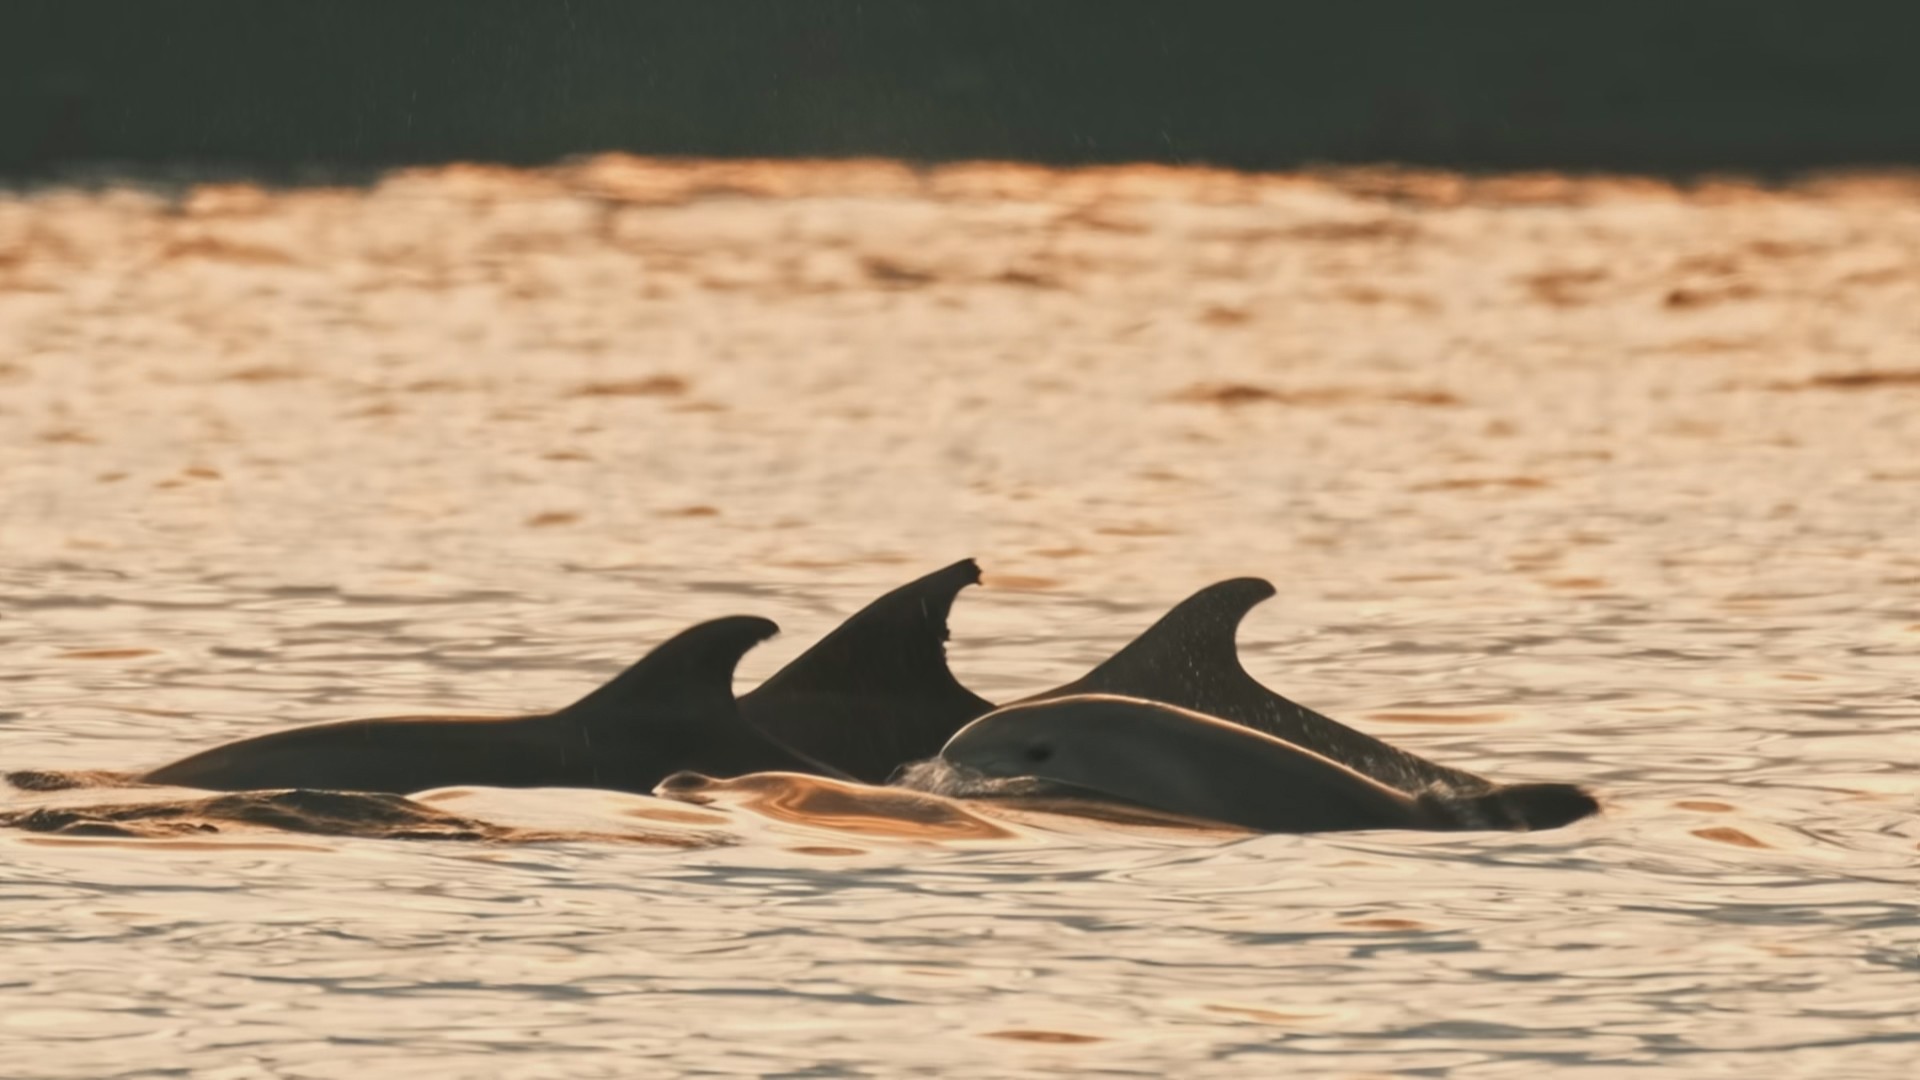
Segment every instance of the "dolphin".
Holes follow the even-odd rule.
[[[1269,832],[1306,832],[1375,829],[1546,828],[1569,823],[1599,809],[1591,796],[1569,785],[1519,785],[1468,792],[1429,791],[1409,793],[1296,743],[1177,706],[1112,694],[1074,694],[1006,706],[967,725],[940,751],[943,762],[995,779],[1032,778],[1068,791]],[[1558,809],[1551,817],[1539,813],[1549,803]]]
[[[1437,786],[1463,790],[1488,788],[1493,782],[1469,772],[1434,763],[1343,724],[1272,691],[1248,673],[1238,660],[1236,632],[1248,611],[1277,592],[1269,581],[1247,576],[1211,584],[1183,600],[1121,650],[1076,681],[1020,700],[1032,702],[1086,694],[1113,694],[1161,702],[1236,723],[1285,740],[1406,792]]]
[[[945,650],[951,606],[960,590],[981,580],[979,566],[967,558],[881,595],[738,701],[746,720],[779,742],[866,783],[883,784],[900,765],[934,757],[949,738],[966,723],[995,709],[994,704],[964,688],[948,667]]]
[[[1278,694],[1247,673],[1239,661],[1235,640],[1238,627],[1251,608],[1276,594],[1272,583],[1248,576],[1211,584],[1183,600],[1124,648],[1078,680],[1021,701],[1038,702],[1088,694],[1120,695],[1159,702],[1236,724],[1278,738],[1402,792],[1417,796],[1428,793],[1469,801],[1484,796],[1492,800],[1481,810],[1512,828],[1554,828],[1598,811],[1598,803],[1578,786],[1552,783],[1501,784],[1473,773],[1437,763],[1388,744]]]
[[[735,666],[747,650],[778,631],[772,620],[738,615],[695,625],[671,638],[601,687],[554,713],[500,718],[409,716],[317,724],[240,740],[192,755],[137,777],[143,783],[229,791],[305,788],[404,794],[451,785],[592,787],[647,794],[669,774],[688,769],[723,778],[772,769],[840,776],[839,772],[775,742],[741,718],[731,687]]]

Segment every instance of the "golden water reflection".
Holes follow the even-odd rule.
[[[396,174],[365,190],[118,183],[0,194],[0,770],[138,772],[193,748],[299,723],[415,712],[504,715],[553,706],[697,619],[756,612],[786,627],[742,666],[745,689],[881,590],[969,554],[987,571],[954,610],[953,664],[969,687],[1002,701],[1073,679],[1198,585],[1258,573],[1279,587],[1244,628],[1246,666],[1285,693],[1433,758],[1507,779],[1591,784],[1606,813],[1551,834],[1246,836],[993,807],[874,804],[863,794],[781,780],[717,785],[710,806],[604,793],[468,790],[418,800],[430,813],[539,842],[300,838],[254,826],[152,839],[0,831],[0,1056],[50,1078],[242,1069],[296,1076],[770,1075],[1607,1075],[1637,1069],[1782,1077],[1909,1076],[1916,1051],[1912,983],[1920,961],[1920,723],[1916,724],[1920,283],[1920,197],[1910,177],[1829,177],[1793,185],[1387,172],[1254,176],[1206,170],[659,162],[604,157],[538,171],[463,166]],[[5,794],[0,813],[56,805],[82,823],[145,827],[93,787]],[[140,792],[181,826],[209,823],[202,793]]]

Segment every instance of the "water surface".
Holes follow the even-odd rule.
[[[1158,170],[662,165],[609,158],[542,173],[460,169],[400,175],[369,191],[121,187],[0,198],[0,768],[139,769],[216,742],[309,721],[425,711],[498,715],[566,702],[690,621],[753,612],[785,627],[742,666],[744,690],[883,589],[970,554],[989,576],[956,604],[951,659],[970,687],[1000,701],[1075,678],[1195,587],[1248,572],[1280,587],[1242,633],[1248,669],[1288,695],[1422,754],[1498,778],[1588,783],[1605,814],[1554,833],[1247,836],[1026,815],[893,821],[733,796],[705,806],[607,793],[448,791],[428,805],[520,833],[467,839],[376,840],[237,827],[154,840],[0,831],[0,1071],[24,1076],[1243,1075],[1909,1075],[1920,1054],[1920,561],[1910,540],[1920,501],[1920,195],[1867,177],[1790,189],[1438,177],[1254,178]],[[83,797],[8,792],[7,811]]]

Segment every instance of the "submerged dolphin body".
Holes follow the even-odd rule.
[[[734,668],[746,651],[778,631],[773,621],[739,615],[699,624],[674,636],[593,693],[554,713],[508,718],[395,717],[318,724],[245,739],[203,751],[143,775],[141,782],[218,790],[300,788],[405,793],[452,785],[591,787],[648,794],[665,776],[688,768],[719,777],[771,770],[837,773],[773,741],[741,719],[731,687]]]
[[[1523,787],[1561,788],[1562,814],[1570,821],[1598,809],[1590,797],[1564,785],[1528,785],[1463,792],[1430,791],[1409,793],[1287,740],[1172,705],[1116,695],[1076,694],[1008,706],[967,725],[942,749],[942,760],[993,779],[1030,778],[1074,792],[1270,832],[1306,832],[1373,829],[1536,828],[1516,816],[1512,793]]]
[[[915,580],[874,600],[739,701],[741,715],[772,738],[866,783],[883,783],[902,764],[933,757],[964,724],[995,709],[995,705],[962,687],[949,668],[945,654],[950,610],[959,590],[980,581],[978,564],[968,558]]]

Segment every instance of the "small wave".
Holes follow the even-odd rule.
[[[86,788],[133,787],[139,783],[136,774],[101,770],[18,770],[4,774],[6,782],[20,790],[38,792],[54,792]]]
[[[473,841],[512,843],[589,840],[635,843],[681,848],[704,848],[728,842],[725,836],[703,833],[620,832],[541,830],[519,828],[457,815],[393,794],[292,790],[231,793],[208,797],[82,806],[43,806],[0,812],[0,825],[32,832],[72,836],[165,839],[221,833],[234,829],[266,829],[299,833],[377,839]]]

